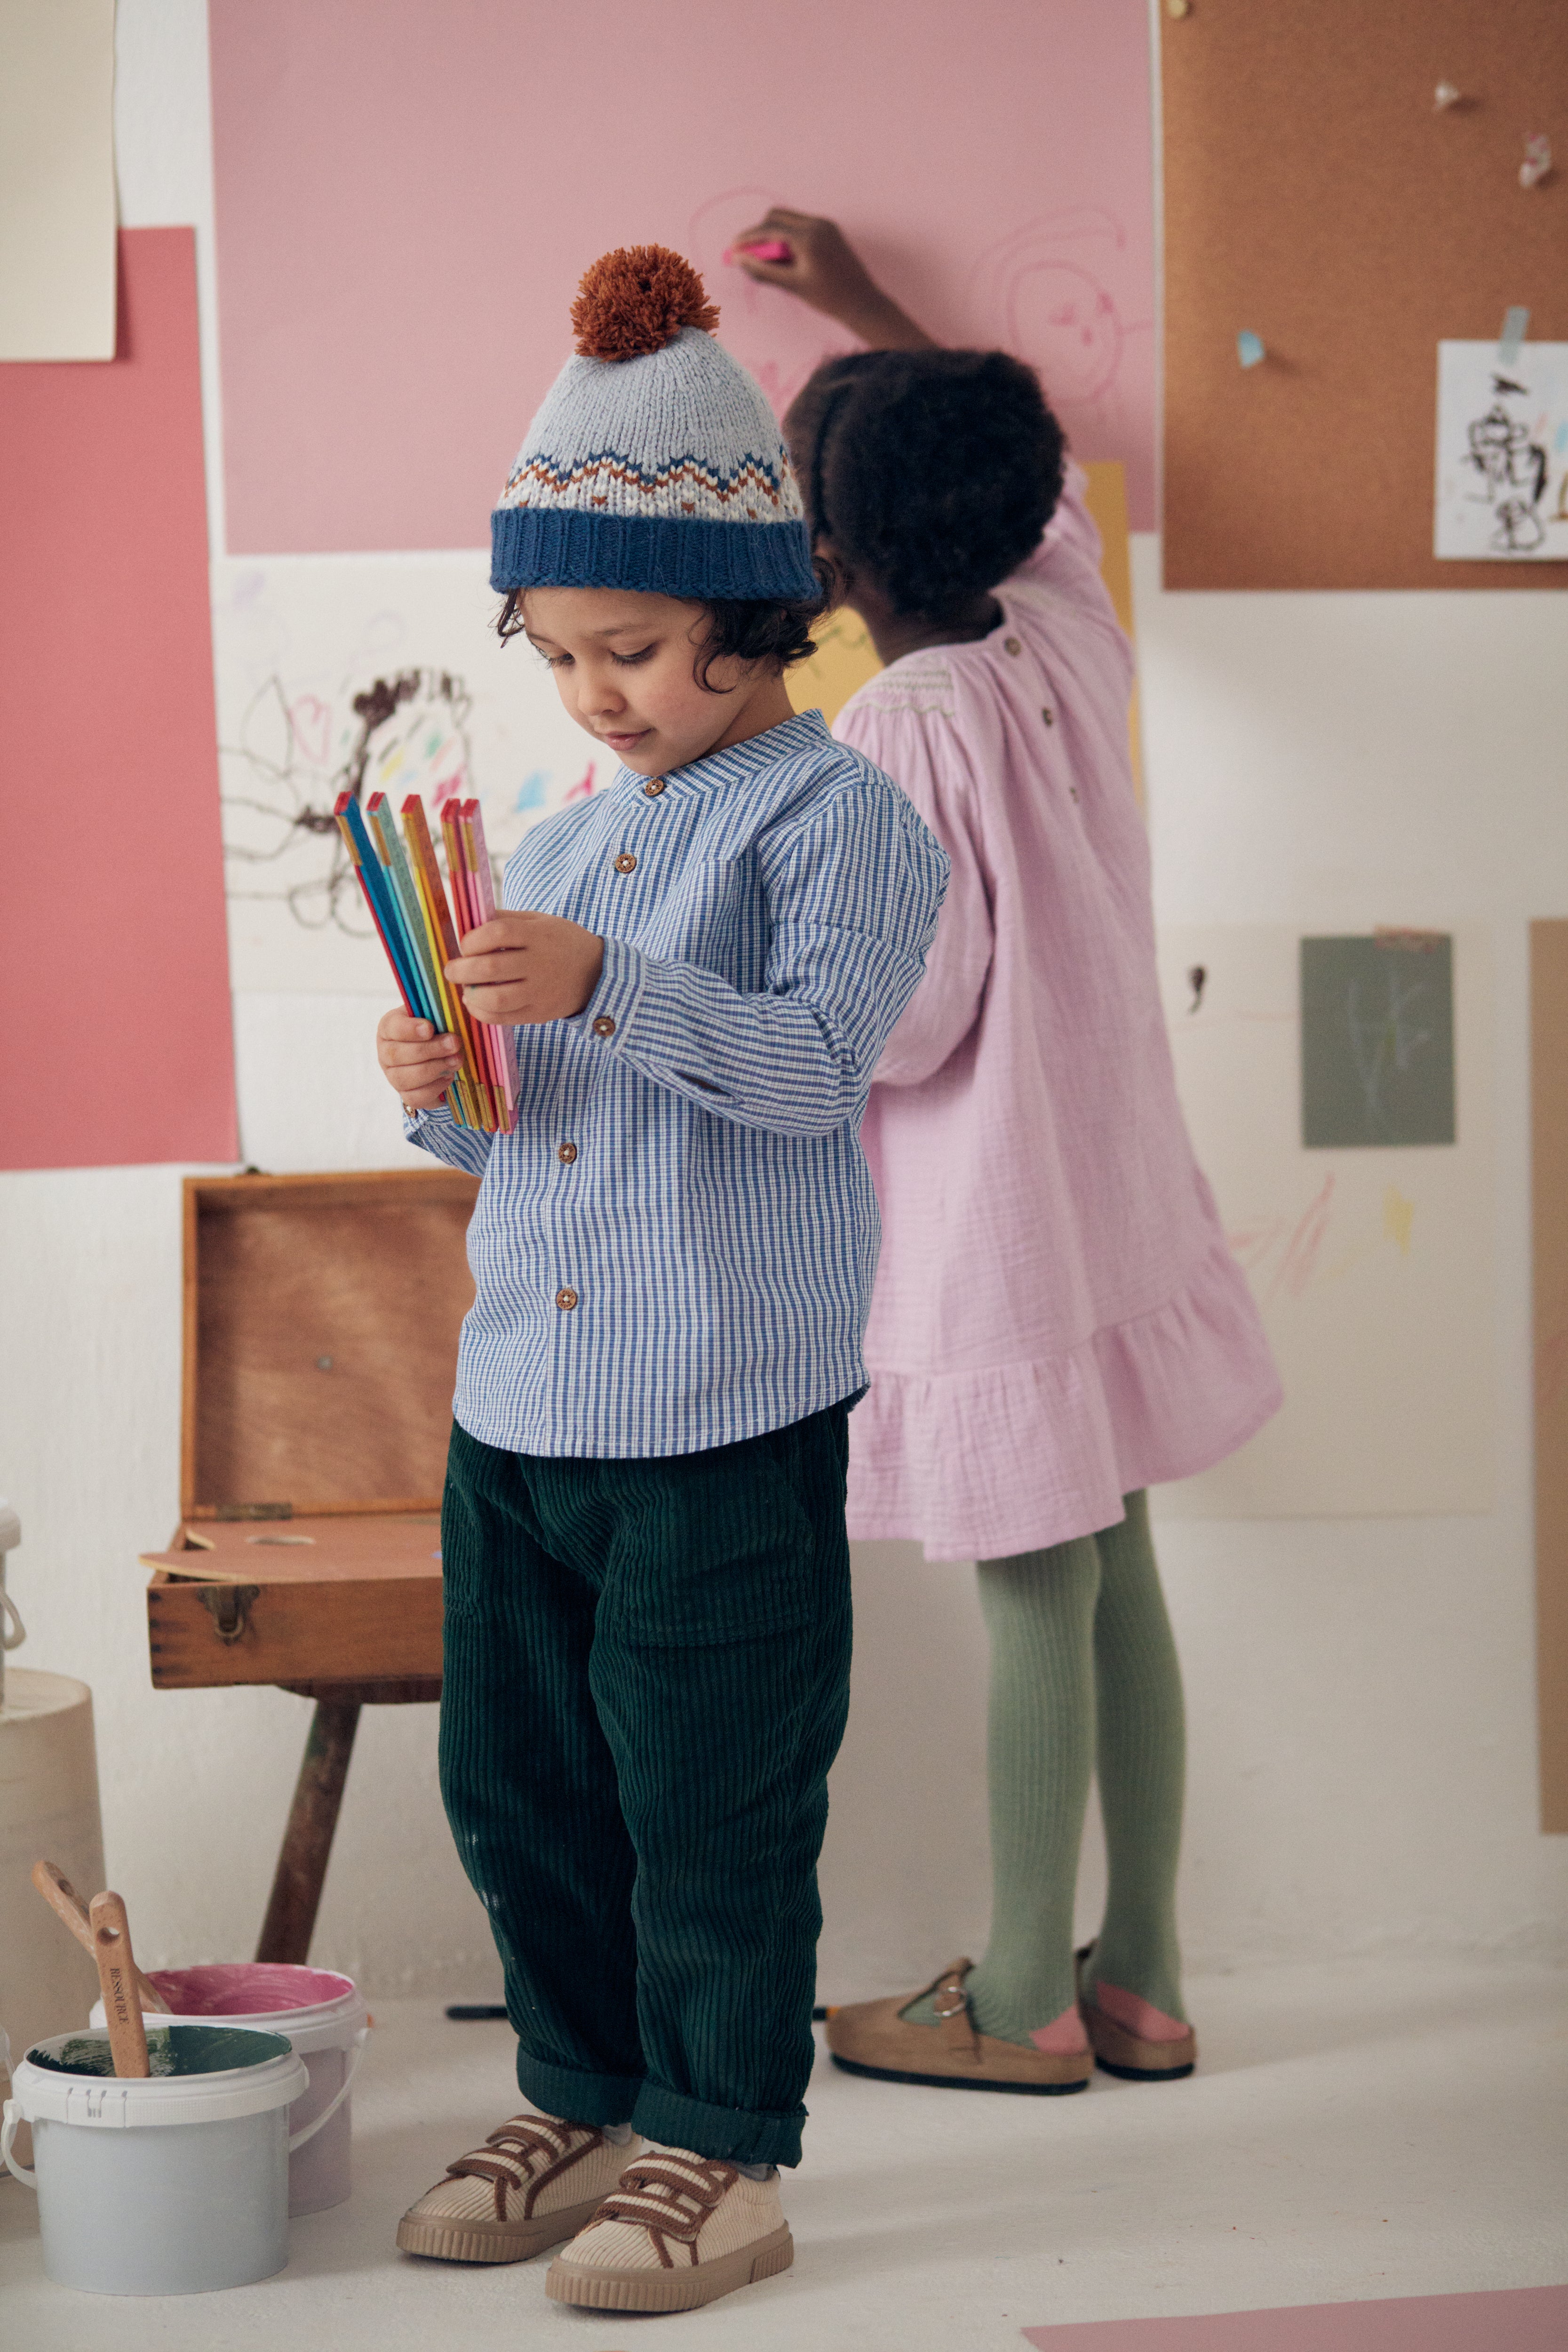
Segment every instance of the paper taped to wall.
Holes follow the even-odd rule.
[[[1437,558],[1549,562],[1568,559],[1568,342],[1526,342],[1506,357],[1496,341],[1442,341],[1438,347],[1437,429],[1435,552]]]
[[[1207,926],[1166,929],[1159,940],[1162,985],[1181,1097],[1198,1157],[1215,1190],[1227,1237],[1247,1275],[1279,1367],[1287,1401],[1279,1415],[1234,1457],[1202,1476],[1160,1491],[1156,1507],[1169,1516],[1228,1517],[1461,1512],[1489,1509],[1493,1498],[1491,1028],[1489,935],[1465,927],[1452,935],[1455,1110],[1452,1143],[1355,1141],[1348,1147],[1304,1146],[1301,1129],[1300,934],[1290,928]]]

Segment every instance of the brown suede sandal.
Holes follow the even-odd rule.
[[[1194,2074],[1197,2053],[1195,2032],[1190,2026],[1183,2039],[1166,2042],[1151,2041],[1133,2034],[1116,2023],[1082,1989],[1082,1969],[1095,1947],[1092,1942],[1074,1954],[1079,2011],[1089,2035],[1096,2065],[1110,2075],[1131,2081],[1158,2082],[1182,2079]]]
[[[1094,2064],[1092,2050],[1065,2055],[985,2035],[975,2028],[963,1982],[973,1963],[963,1957],[946,1969],[929,1986],[914,1993],[832,2009],[827,2011],[826,2040],[835,2063],[844,2071],[875,2079],[928,2086],[1052,2095],[1086,2090]],[[935,2026],[908,2021],[900,2012],[928,1993],[935,1995],[941,2023]]]

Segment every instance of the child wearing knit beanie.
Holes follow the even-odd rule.
[[[446,1618],[440,1778],[459,1853],[495,1931],[528,2111],[512,2116],[410,2209],[397,2232],[405,2252],[458,2262],[514,2262],[559,2245],[545,2292],[566,2304],[632,2312],[690,2308],[790,2265],[776,2168],[800,2160],[827,1776],[847,1715],[850,1621],[844,1480],[877,1238],[877,1206],[858,1137],[873,1067],[921,973],[946,881],[946,858],[901,792],[784,692],[823,600],[788,454],[758,385],[718,346],[700,279],[679,257],[653,247],[607,256],[582,282],[572,358],[531,426],[491,522],[501,626],[550,663],[566,709],[622,763],[607,789],[541,824],[508,863],[500,913],[465,938],[447,972],[480,1019],[517,1025],[518,1125],[509,1136],[460,1128],[441,1102],[457,1047],[401,1012],[381,1021],[378,1052],[418,1147],[483,1177],[468,1244],[478,1295],[463,1328],[442,1529]]]

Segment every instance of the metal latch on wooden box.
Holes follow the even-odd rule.
[[[252,1583],[202,1587],[198,1597],[213,1618],[217,1639],[226,1646],[239,1643],[248,1630],[250,1607],[259,1596],[259,1587]]]

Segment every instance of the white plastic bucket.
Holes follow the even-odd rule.
[[[201,2070],[132,2079],[92,2071],[83,2062],[106,2063],[107,2038],[100,2034],[58,2035],[37,2045],[16,2069],[0,2130],[0,2156],[16,2178],[37,2190],[45,2271],[56,2284],[97,2293],[128,2294],[184,2294],[246,2284],[275,2274],[288,2262],[288,2107],[306,2087],[305,2065],[279,2035],[238,2032],[222,2036],[224,2064],[206,2069],[208,2030],[184,2028],[148,2036],[155,2064],[161,2042]],[[33,2126],[34,2168],[18,2166],[12,2151],[16,2127],[24,2119]]]
[[[330,2209],[347,2200],[351,2189],[352,2102],[346,2094],[368,2036],[368,2011],[352,1979],[336,1972],[288,1964],[247,1961],[148,1971],[153,1982],[170,2003],[173,2021],[206,2023],[218,2019],[230,2025],[284,2034],[305,2063],[310,2084],[289,2110],[289,2129],[297,2134],[336,2101],[331,2118],[290,2157],[289,2210],[293,2218]],[[91,2025],[104,2026],[101,2000],[91,2011]]]

